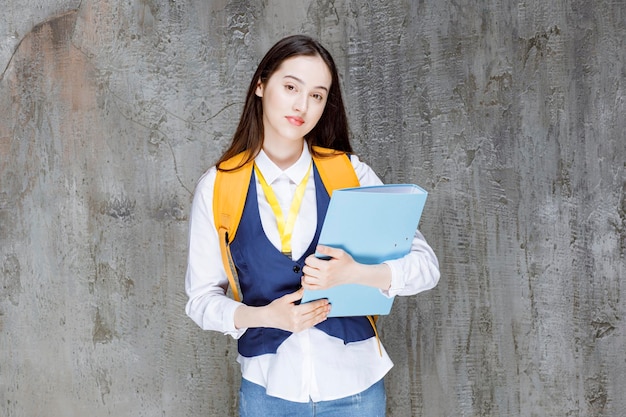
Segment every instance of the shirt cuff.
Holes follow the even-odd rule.
[[[403,290],[405,286],[404,280],[402,280],[402,272],[399,267],[397,260],[390,260],[382,262],[390,267],[391,275],[391,281],[389,289],[386,291],[380,291],[385,295],[390,298],[395,296],[399,294]]]
[[[224,330],[224,334],[229,335],[235,339],[238,339],[246,332],[247,328],[236,329],[235,325],[234,320],[235,311],[242,303],[229,299],[223,310],[223,321],[226,325],[226,329]]]

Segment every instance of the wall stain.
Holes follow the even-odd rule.
[[[113,197],[106,201],[101,203],[100,213],[111,217],[117,219],[125,221],[129,221],[133,219],[136,207],[136,201],[124,196],[120,197]]]
[[[154,215],[155,219],[160,220],[167,220],[186,221],[188,217],[187,216],[187,209],[178,201],[178,197],[174,195],[160,202],[158,206],[155,210]]]
[[[51,17],[51,18],[37,24],[27,34],[24,38],[22,38],[15,48],[13,53],[7,62],[7,64],[0,76],[0,82],[3,80],[6,73],[11,66],[14,59],[20,50],[22,43],[31,36],[41,37],[42,33],[49,29],[53,45],[58,48],[64,47],[72,37],[75,27],[78,8],[65,13]]]
[[[592,327],[594,336],[597,339],[603,338],[612,334],[616,328],[619,318],[614,310],[606,313],[605,311],[599,313],[591,322]]]
[[[530,38],[525,41],[525,50],[523,58],[523,65],[525,66],[533,50],[535,51],[535,55],[542,58],[550,52],[548,45],[551,37],[560,35],[561,31],[559,27],[555,25],[549,29],[544,31],[538,32],[534,36]]]
[[[92,333],[92,339],[94,344],[106,344],[112,341],[114,336],[114,332],[109,324],[104,319],[100,313],[100,309],[97,307],[96,314],[94,321],[94,325]]]
[[[620,201],[620,203],[617,209],[619,218],[620,220],[619,224],[613,224],[619,235],[620,255],[623,258],[626,254],[626,182],[624,182],[622,186]]]
[[[585,398],[589,405],[590,415],[597,416],[602,416],[604,412],[608,398],[608,394],[606,384],[606,378],[601,375],[595,375],[595,376],[587,378],[585,382],[585,387],[586,391]]]
[[[334,0],[317,0],[316,2],[312,2],[307,11],[307,15],[310,20],[315,23],[314,27],[323,28],[333,25],[334,26],[339,24],[340,20],[339,14],[336,8]]]
[[[114,269],[108,262],[100,262],[96,264],[94,279],[89,282],[89,293],[93,295],[94,293],[107,294],[111,294],[113,293],[120,294],[122,298],[127,299],[132,295],[135,285],[134,281],[124,273],[125,268],[124,264],[120,269]]]
[[[11,303],[16,307],[19,303],[19,297],[22,291],[20,278],[21,276],[21,266],[19,260],[16,255],[12,254],[5,257],[2,267],[0,279],[0,301],[8,298]]]
[[[106,404],[105,400],[105,396],[110,394],[111,390],[112,380],[111,376],[106,369],[98,369],[95,376],[97,385],[100,391],[102,403]]]

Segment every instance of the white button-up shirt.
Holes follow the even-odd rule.
[[[375,337],[348,344],[314,327],[291,335],[280,346],[275,354],[266,354],[250,358],[238,356],[243,378],[265,387],[267,394],[294,402],[323,401],[332,400],[356,394],[366,389],[383,377],[393,365],[383,347],[381,357]],[[186,312],[202,329],[219,331],[238,339],[247,329],[235,329],[234,314],[240,303],[226,296],[228,281],[222,263],[217,233],[214,222],[212,205],[216,168],[212,167],[199,180],[195,193],[190,216],[189,254],[185,285],[188,298]],[[418,230],[409,254],[402,258],[385,262],[390,267],[392,278],[388,296],[410,295],[433,288],[439,280],[439,270],[437,258]],[[273,189],[285,214],[288,212],[296,187],[307,173],[312,158],[305,145],[302,154],[296,163],[284,171],[274,164],[262,150],[255,161],[267,182]],[[317,224],[317,209],[313,171],[311,170],[304,197],[292,234],[292,257],[297,260],[303,255],[313,239]],[[281,243],[274,214],[257,179],[256,187],[261,221],[265,233],[274,246],[280,251]],[[353,155],[351,161],[361,185],[366,186],[383,184],[371,168]]]

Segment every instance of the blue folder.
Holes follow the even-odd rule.
[[[400,258],[409,252],[427,197],[427,192],[419,186],[412,184],[391,184],[387,185],[341,189],[333,192],[319,240],[320,244],[345,250],[358,262],[366,264],[378,264],[388,260]],[[394,299],[385,295],[377,288],[356,284],[338,285],[325,290],[304,290],[302,303],[324,298],[328,299],[332,306],[329,317],[361,316],[368,315],[388,315]]]

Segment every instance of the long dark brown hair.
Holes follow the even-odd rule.
[[[294,35],[281,39],[269,50],[261,61],[250,83],[240,120],[229,147],[217,162],[218,170],[221,163],[242,152],[247,151],[247,155],[242,161],[240,167],[256,157],[262,148],[263,142],[263,111],[261,98],[255,94],[259,81],[265,84],[285,60],[297,56],[319,56],[328,66],[332,79],[327,101],[322,116],[316,125],[305,137],[311,152],[316,153],[311,147],[315,145],[347,152],[352,152],[348,134],[348,121],[339,84],[338,72],[332,56],[319,42],[312,38],[304,35]]]

